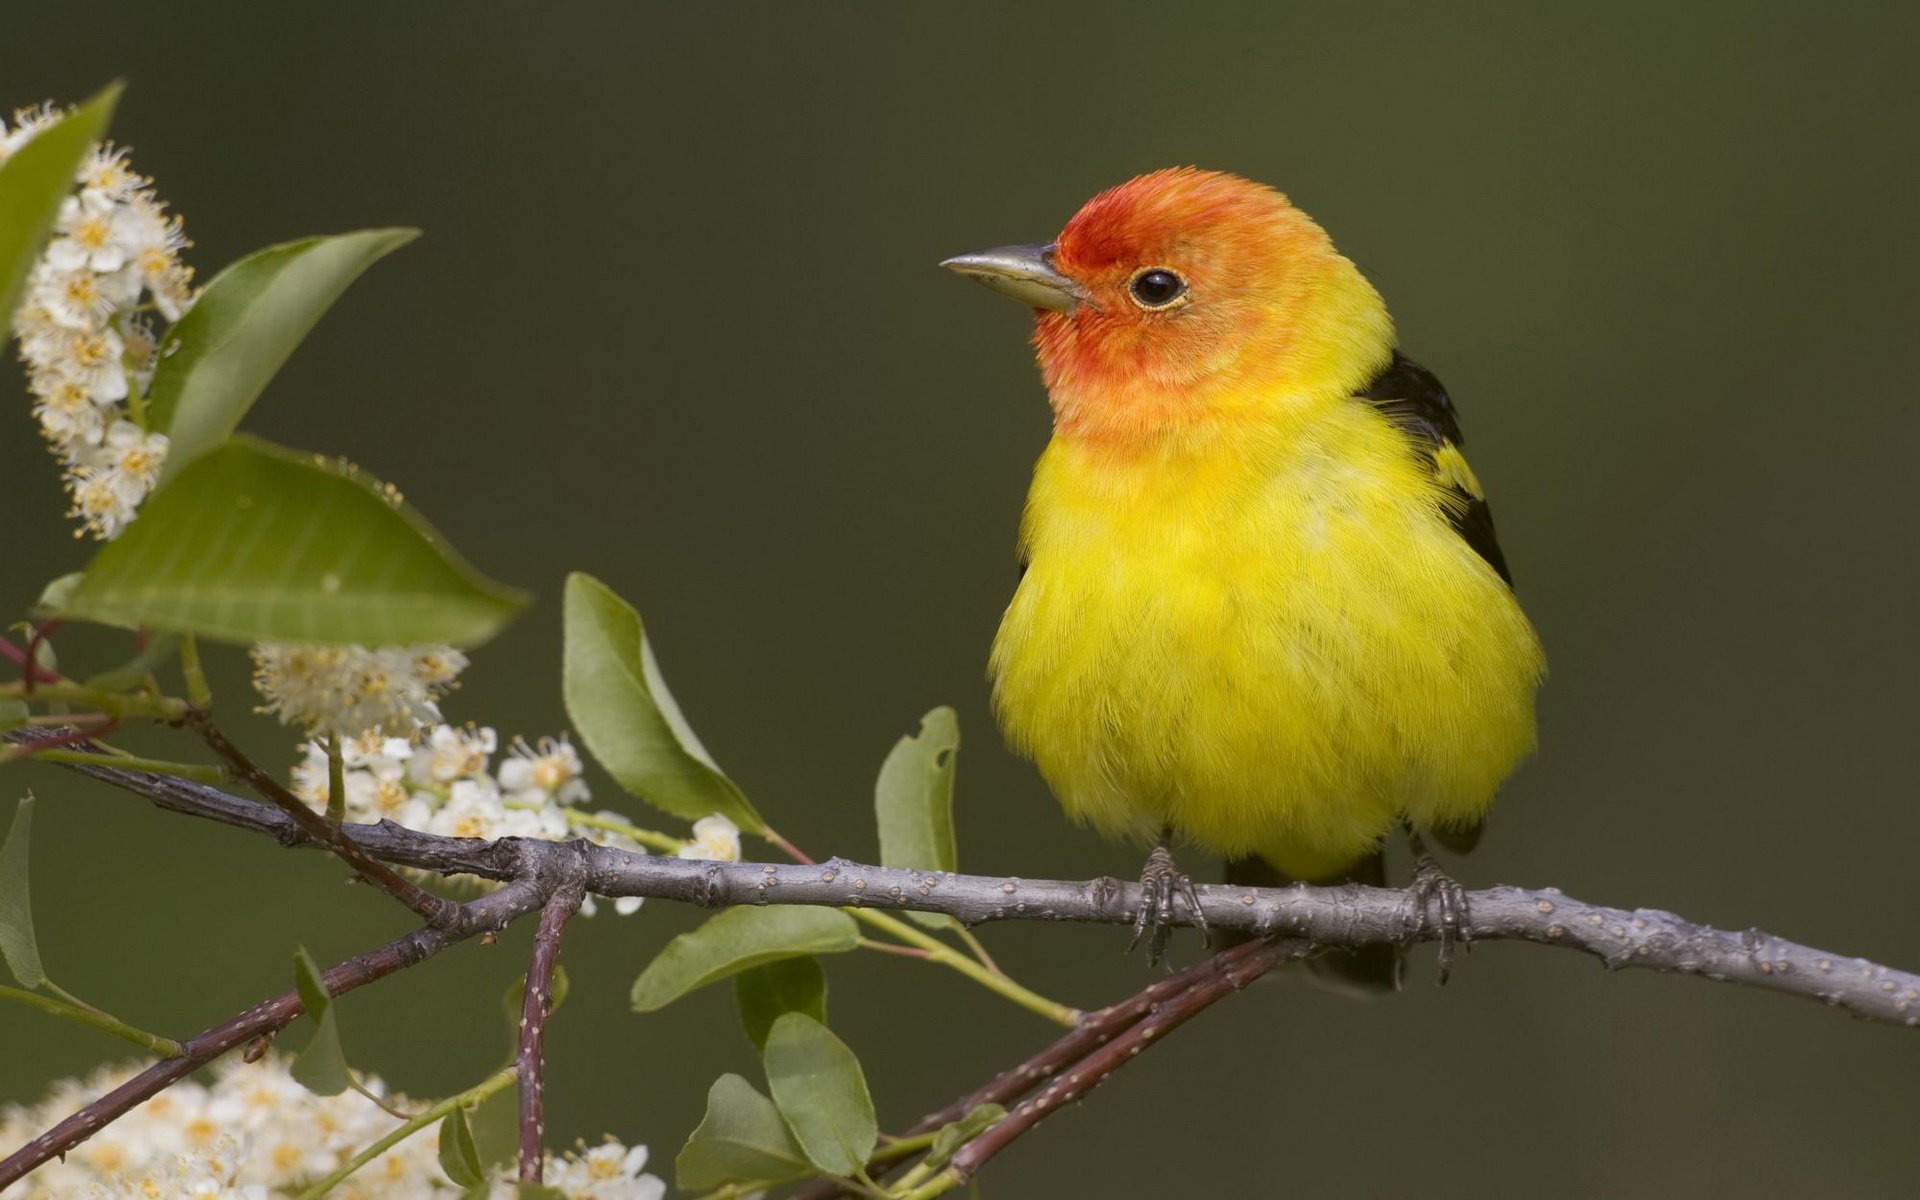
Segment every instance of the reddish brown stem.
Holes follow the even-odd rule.
[[[460,907],[456,902],[431,894],[370,855],[321,814],[312,809],[232,743],[202,710],[189,711],[187,722],[252,790],[286,814],[309,838],[332,851],[354,869],[360,877],[399,901],[434,926],[456,919]]]
[[[25,649],[26,660],[37,664],[41,646],[49,636],[60,628],[63,622],[56,620],[49,620],[35,624],[28,639]],[[33,690],[34,678],[30,672],[26,679],[26,689],[29,693]],[[140,650],[145,649],[145,634],[143,629],[137,636]]]
[[[810,857],[785,838],[769,828],[764,834],[765,839],[796,862],[805,865],[814,865],[816,860]]]
[[[1230,973],[1248,980],[1267,970],[1282,959],[1305,953],[1304,944],[1253,942],[1236,946],[1180,972],[1161,979],[1114,1005],[1086,1014],[1080,1024],[1036,1054],[993,1077],[987,1083],[916,1122],[903,1137],[933,1132],[984,1104],[1010,1105],[1043,1083],[1076,1068],[1135,1028],[1149,1015],[1195,988]],[[845,1194],[838,1181],[819,1180],[791,1193],[787,1200],[828,1200]],[[869,1171],[877,1174],[896,1164],[869,1163]],[[1254,971],[1249,964],[1262,964]]]
[[[525,985],[521,1017],[519,1022],[516,1061],[519,1114],[519,1153],[518,1176],[521,1183],[538,1185],[543,1182],[544,1150],[544,1026],[552,1008],[553,980],[564,926],[580,906],[584,893],[579,882],[569,882],[558,887],[545,903],[537,927]]]
[[[866,948],[885,953],[924,960],[932,956],[931,951],[915,947],[862,939],[861,944]]]
[[[987,1161],[1061,1107],[1079,1100],[1124,1064],[1229,993],[1241,989],[1280,962],[1307,952],[1306,943],[1257,941],[1228,950],[1201,966],[1208,970],[1172,998],[1150,1004],[1141,1018],[1120,1034],[1081,1059],[1055,1081],[966,1144],[954,1156],[948,1168],[964,1183]]]
[[[55,1156],[61,1156],[149,1098],[236,1047],[281,1031],[304,1010],[297,990],[287,991],[260,1003],[184,1042],[180,1056],[161,1060],[89,1104],[0,1161],[0,1192]],[[548,884],[535,878],[514,883],[484,898],[456,908],[453,919],[437,926],[420,929],[374,950],[342,962],[323,973],[327,993],[338,996],[417,963],[455,943],[482,932],[499,929],[544,902]]]
[[[0,636],[0,655],[12,661],[21,667],[24,680],[30,690],[34,683],[56,684],[66,682],[63,676],[40,665],[31,654],[27,653],[3,636]]]

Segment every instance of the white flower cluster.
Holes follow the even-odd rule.
[[[125,149],[94,146],[80,167],[78,192],[62,202],[51,241],[29,275],[26,299],[12,320],[41,428],[62,464],[76,515],[97,538],[112,538],[123,528],[156,482],[169,445],[163,435],[147,431],[137,418],[142,406],[128,404],[146,393],[155,359],[156,336],[140,313],[150,308],[169,322],[177,320],[194,299],[190,272],[178,255],[188,244],[178,217],[168,217],[146,178],[130,170]],[[0,120],[0,164],[61,114],[50,106],[15,112],[11,127]]]
[[[355,738],[370,731],[410,739],[442,719],[437,701],[468,663],[465,655],[445,645],[372,648],[348,645],[285,643],[263,643],[253,647],[254,683],[265,701],[263,710],[277,715],[284,724],[301,727],[311,734]]]
[[[211,1082],[181,1081],[106,1127],[64,1157],[26,1176],[18,1200],[279,1200],[341,1167],[363,1148],[394,1130],[399,1120],[351,1090],[331,1098],[312,1094],[291,1078],[285,1056],[271,1055],[252,1065],[232,1056],[215,1065]],[[571,1200],[662,1200],[665,1182],[644,1172],[647,1150],[611,1141],[547,1159],[546,1182]],[[331,1200],[453,1200],[463,1193],[439,1168],[435,1130],[431,1125],[397,1144],[330,1192]],[[129,1077],[145,1064],[102,1068],[83,1080],[59,1081],[38,1105],[0,1108],[0,1146],[19,1146]],[[377,1077],[364,1082],[391,1107],[404,1111],[425,1110],[430,1104],[388,1095]],[[511,1200],[516,1190],[503,1169],[494,1177],[490,1200]]]
[[[566,738],[541,738],[535,745],[517,738],[496,770],[492,761],[500,741],[492,728],[442,725],[433,726],[418,745],[401,738],[369,734],[343,742],[345,819],[358,824],[384,820],[436,835],[493,840],[504,836],[556,840],[576,836],[628,850],[641,850],[640,844],[618,832],[628,819],[615,812],[588,813],[581,807],[591,799],[578,752]],[[293,769],[292,791],[317,809],[324,810],[329,798],[328,764],[324,747],[308,742],[305,760]],[[641,897],[620,897],[613,901],[615,911],[625,916],[641,908]],[[589,896],[581,910],[590,916],[597,908]]]

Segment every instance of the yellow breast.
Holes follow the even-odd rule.
[[[1140,455],[1056,438],[1040,461],[1022,534],[1027,565],[991,655],[996,710],[1013,746],[1033,759],[1070,814],[1113,834],[1151,838],[1165,826],[1221,854],[1260,853],[1297,877],[1323,876],[1365,855],[1402,815],[1428,827],[1473,821],[1534,742],[1533,693],[1544,670],[1540,646],[1508,587],[1446,523],[1436,483],[1400,432],[1370,407],[1340,398],[1293,413],[1287,421]]]

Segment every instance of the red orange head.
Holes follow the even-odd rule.
[[[1268,408],[1292,394],[1355,386],[1391,351],[1392,331],[1379,297],[1314,222],[1274,190],[1232,175],[1183,167],[1143,175],[1095,196],[1070,220],[1054,243],[951,259],[947,265],[1037,306],[1035,344],[1061,431],[1106,440],[1143,438],[1226,413]]]

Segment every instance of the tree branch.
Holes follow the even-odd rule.
[[[544,1164],[544,1081],[543,1038],[545,1022],[552,1009],[553,981],[563,928],[582,903],[584,892],[579,880],[570,880],[554,890],[541,910],[527,973],[518,1032],[516,1060],[519,1110],[519,1181],[528,1184],[541,1184]]]
[[[1306,956],[1313,948],[1300,940],[1244,943],[1158,981],[1115,1004],[1087,1014],[1079,1025],[1038,1053],[993,1077],[985,1084],[916,1122],[903,1136],[909,1138],[931,1133],[986,1104],[1010,1105],[1066,1072],[1068,1077],[1043,1093],[1044,1104],[1018,1107],[980,1136],[1001,1132],[991,1151],[972,1160],[969,1173],[1063,1102],[1078,1098],[1154,1041],[1227,992],[1241,987],[1281,962]],[[785,1200],[829,1200],[846,1194],[842,1180],[819,1179],[790,1193]],[[1204,1002],[1170,1023],[1166,1019],[1190,992],[1203,987],[1212,988]],[[1122,1049],[1103,1070],[1079,1070],[1116,1046]],[[880,1160],[868,1164],[869,1173],[878,1176],[892,1163]],[[1005,1132],[1001,1127],[1020,1121]]]
[[[768,903],[942,912],[971,925],[1003,920],[1044,920],[1127,924],[1141,899],[1139,885],[1111,880],[1061,881],[931,873],[865,865],[841,859],[806,865],[727,863],[651,856],[590,844],[508,840],[490,842],[434,836],[382,821],[379,825],[327,827],[375,860],[451,874],[510,881],[585,854],[585,889],[598,895],[670,899],[711,907]],[[1575,949],[1598,957],[1610,969],[1636,967],[1670,971],[1815,999],[1859,1016],[1920,1029],[1920,975],[1806,946],[1754,929],[1727,932],[1658,910],[1613,908],[1576,900],[1556,890],[1498,886],[1470,893],[1459,931],[1464,940],[1512,940]],[[1404,891],[1357,886],[1262,889],[1202,884],[1196,889],[1211,927],[1303,939],[1318,948],[1434,940],[1440,935],[1435,921],[1412,918]],[[79,764],[69,767],[149,798],[161,807],[269,834],[287,846],[307,844],[309,836],[281,812],[190,781],[104,765]]]
[[[561,931],[586,892],[680,900],[704,906],[788,904],[942,912],[969,924],[1022,919],[1127,924],[1141,899],[1139,886],[1109,879],[1075,882],[957,875],[875,867],[838,859],[798,865],[727,863],[657,857],[586,843],[509,839],[493,842],[439,837],[395,825],[310,827],[311,808],[253,804],[191,780],[125,767],[104,756],[60,764],[146,797],[160,807],[268,834],[287,846],[324,845],[347,859],[503,880],[507,887],[464,906],[445,901],[451,913],[428,927],[327,971],[326,987],[336,995],[419,961],[456,941],[541,909],[523,1005],[516,1069],[520,1082],[520,1178],[539,1183],[543,1152],[542,1038]],[[938,1168],[922,1164],[900,1181],[915,1200],[930,1200],[962,1184],[999,1151],[1181,1024],[1277,964],[1328,948],[1437,939],[1441,934],[1430,913],[1411,913],[1406,892],[1364,887],[1261,889],[1202,885],[1197,899],[1209,925],[1258,936],[1095,1014],[1043,1051],[917,1124],[909,1135],[925,1135],[981,1105],[1026,1099]],[[1457,933],[1465,940],[1521,940],[1586,950],[1611,968],[1640,965],[1817,998],[1865,1017],[1920,1027],[1920,977],[1859,959],[1847,960],[1758,931],[1726,932],[1651,909],[1625,911],[1572,900],[1556,891],[1496,887],[1469,894]],[[0,1188],[75,1145],[155,1093],[237,1045],[280,1030],[302,1010],[291,991],[256,1006],[184,1043],[182,1056],[157,1063],[0,1162]],[[285,791],[235,750],[226,759],[270,796]],[[793,1200],[833,1196],[838,1183],[826,1181],[804,1187]],[[42,731],[22,728],[3,740],[30,745]]]
[[[303,1007],[297,990],[290,990],[255,1005],[183,1042],[180,1056],[160,1060],[26,1144],[0,1162],[0,1191],[52,1158],[64,1154],[147,1099],[234,1048],[263,1035],[276,1034],[302,1013]],[[417,931],[329,968],[322,977],[329,995],[337,996],[415,964],[460,941],[480,933],[497,930],[542,905],[555,885],[550,874],[534,874],[466,905],[456,905],[452,919]]]
[[[340,827],[307,805],[230,741],[202,709],[191,709],[185,720],[251,789],[282,812],[309,839],[333,851],[369,883],[382,890],[434,926],[456,919],[458,904],[425,891],[369,855],[350,839],[340,835]],[[341,802],[341,797],[333,797],[329,806]]]
[[[1241,989],[1282,961],[1306,956],[1313,950],[1309,944],[1288,939],[1250,942],[1222,953],[1189,972],[1197,976],[1190,985],[1169,999],[1150,1004],[1137,1022],[1072,1065],[1064,1074],[959,1149],[947,1170],[911,1195],[916,1198],[936,1196],[970,1179],[985,1162],[1061,1107],[1081,1099],[1116,1070],[1224,996]]]

